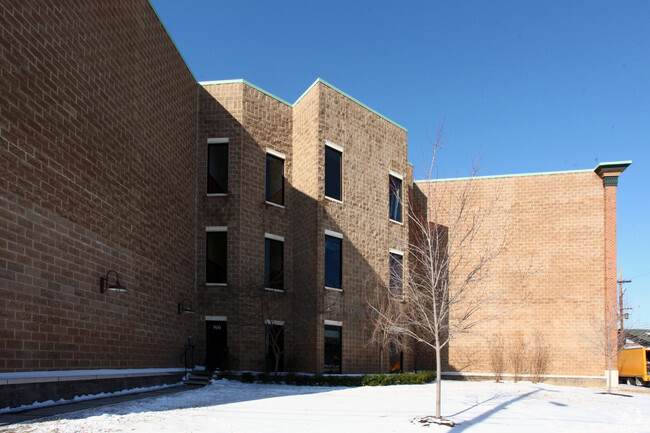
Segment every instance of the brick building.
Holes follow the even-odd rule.
[[[390,254],[406,250],[408,226],[401,211],[390,218],[389,179],[411,184],[411,168],[407,161],[406,130],[319,79],[292,105],[242,80],[203,83],[199,104],[197,208],[197,290],[199,316],[205,317],[207,333],[197,333],[199,350],[206,349],[208,362],[226,368],[264,370],[270,326],[282,327],[283,349],[282,363],[287,370],[355,373],[380,369],[375,349],[367,345],[369,332],[365,322],[364,283],[371,278],[388,278]]]
[[[471,185],[472,204],[478,208],[493,207],[483,227],[485,233],[505,232],[505,249],[490,267],[490,276],[481,284],[497,290],[511,287],[506,294],[509,300],[496,303],[498,309],[509,312],[498,319],[480,324],[468,334],[460,335],[450,343],[446,367],[449,375],[492,376],[491,354],[495,351],[503,352],[505,360],[504,374],[513,373],[508,356],[519,347],[526,346],[526,368],[536,347],[536,338],[541,338],[550,355],[547,380],[570,381],[574,383],[597,383],[603,381],[607,365],[605,357],[597,354],[593,346],[597,327],[608,313],[616,317],[617,299],[616,272],[616,190],[619,176],[631,162],[600,163],[595,169],[574,171],[451,179],[432,181],[415,181],[421,192],[429,198],[447,194],[458,197]],[[494,315],[494,311],[487,309],[481,314]],[[523,373],[531,373],[527,367]]]
[[[242,80],[197,83],[147,0],[104,2],[89,1],[75,7],[9,0],[0,5],[1,36],[0,155],[0,401],[13,406],[33,401],[177,380],[184,372],[181,361],[191,335],[198,365],[244,370],[281,369],[291,371],[354,373],[431,366],[432,359],[408,352],[383,355],[370,341],[363,287],[370,281],[389,281],[390,270],[408,266],[408,219],[399,199],[415,187],[407,157],[407,130],[320,79],[292,105]],[[504,204],[517,221],[512,256],[528,252],[545,267],[528,285],[536,294],[531,304],[503,325],[504,332],[525,333],[549,320],[548,314],[563,309],[579,327],[589,310],[601,310],[610,297],[615,277],[615,188],[611,180],[625,168],[613,163],[592,171],[479,180],[477,184],[504,188]],[[578,369],[559,314],[546,329],[559,358],[552,373],[567,376],[603,376],[601,364],[585,372]],[[451,344],[448,367],[460,371],[460,354],[467,347],[486,347],[478,333]],[[471,372],[487,371],[481,360]],[[274,357],[272,339],[283,349]],[[557,250],[571,252],[570,261]]]

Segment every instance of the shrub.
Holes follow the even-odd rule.
[[[238,376],[230,373],[224,374],[224,378],[236,380],[246,383],[270,383],[303,386],[344,386],[348,387],[369,386],[382,386],[402,384],[421,384],[433,382],[436,376],[434,372],[426,371],[419,373],[389,374],[391,375],[381,374],[360,376],[332,375],[309,375],[289,373],[285,375],[274,375],[266,373],[253,374],[255,373],[245,372]]]
[[[255,378],[253,374],[248,372],[245,372],[241,374],[240,378],[241,382],[248,383],[253,383],[255,380]]]
[[[364,376],[361,385],[368,386],[383,386],[403,384],[420,384],[429,383],[435,381],[436,376],[435,372],[426,371],[419,373],[405,373],[385,375],[387,374],[368,375]]]

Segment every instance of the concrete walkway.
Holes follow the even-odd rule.
[[[0,426],[4,426],[16,423],[32,421],[38,419],[81,410],[131,401],[140,399],[165,395],[197,389],[202,387],[195,385],[179,385],[176,386],[149,391],[140,392],[136,393],[105,397],[56,405],[0,414]]]

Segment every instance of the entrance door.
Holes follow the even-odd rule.
[[[389,373],[403,373],[403,352],[399,351],[395,343],[391,342],[390,344]]]
[[[206,321],[206,359],[205,366],[207,370],[212,371],[223,368],[226,354],[227,352],[227,321]]]
[[[341,374],[342,370],[341,360],[342,350],[342,327],[339,326],[325,325],[324,338],[325,345],[324,350],[324,372],[332,374]]]

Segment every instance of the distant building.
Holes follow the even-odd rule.
[[[626,345],[637,345],[650,348],[650,330],[646,329],[625,329],[626,341]]]
[[[85,2],[74,7],[11,0],[0,5],[3,25],[0,112],[0,307],[0,400],[9,406],[88,393],[179,381],[192,345],[196,362],[207,367],[249,370],[279,369],[319,373],[355,373],[432,368],[434,359],[427,352],[385,350],[371,344],[364,289],[368,280],[389,283],[391,270],[409,266],[409,222],[400,198],[423,185],[414,182],[407,158],[407,130],[319,78],[295,103],[288,103],[241,79],[197,84],[148,1]],[[514,241],[501,263],[505,271],[512,258],[531,257],[538,271],[523,289],[533,293],[527,305],[501,323],[452,342],[446,363],[450,373],[488,374],[489,338],[499,331],[508,341],[542,331],[553,349],[552,375],[571,380],[604,380],[604,363],[584,363],[575,346],[575,331],[586,328],[588,316],[602,312],[615,298],[616,265],[615,206],[616,179],[629,163],[610,163],[592,170],[475,179],[484,198],[501,189],[503,207],[514,221]],[[446,180],[452,187],[467,180]],[[282,349],[274,355],[272,340]]]

